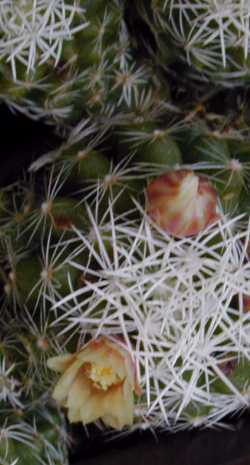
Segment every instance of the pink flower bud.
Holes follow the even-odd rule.
[[[243,295],[243,310],[245,313],[250,312],[250,295]]]
[[[207,178],[196,174],[192,171],[186,170],[176,170],[167,172],[151,182],[148,186],[146,194],[147,202],[147,211],[152,220],[159,226],[171,235],[178,237],[182,237],[196,235],[219,218],[216,212],[217,202],[217,194],[213,186]]]

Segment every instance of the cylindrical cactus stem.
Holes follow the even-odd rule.
[[[166,129],[156,124],[147,122],[140,123],[136,123],[125,126],[119,130],[118,147],[119,153],[126,155],[130,153],[134,153],[134,160],[139,163],[146,164],[165,166],[166,169],[182,163],[182,156],[179,147],[171,133],[171,128]]]
[[[107,157],[99,151],[86,147],[85,149],[84,143],[81,143],[76,146],[70,147],[62,153],[61,158],[63,160],[68,164],[70,168],[69,181],[74,183],[81,184],[85,181],[90,181],[99,179],[108,174],[110,167],[110,163]]]
[[[194,1],[185,2],[185,0],[167,1],[150,0],[150,1],[138,1],[137,9],[140,16],[147,24],[154,36],[157,45],[156,54],[159,63],[170,64],[178,62],[182,64],[186,62],[191,76],[204,81],[210,80],[228,87],[242,84],[249,78],[249,59],[248,54],[249,42],[247,38],[249,34],[249,25],[245,18],[248,13],[248,7],[243,3],[236,3],[232,1],[211,3],[204,0],[198,3]],[[238,23],[237,32],[234,26]]]
[[[70,246],[66,256],[62,253],[59,248],[57,254],[51,254],[51,257],[39,257],[38,253],[34,256],[23,257],[19,259],[12,270],[9,274],[9,286],[10,288],[8,293],[15,297],[19,302],[20,305],[26,304],[31,309],[37,306],[41,300],[46,295],[52,295],[56,292],[63,296],[69,292],[69,286],[68,277],[69,272],[72,284],[76,285],[77,280],[80,276],[80,272],[76,268],[72,268],[67,262],[70,257]]]
[[[41,207],[41,212],[44,217],[50,219],[50,226],[56,231],[65,231],[70,230],[73,226],[84,227],[85,223],[84,218],[84,213],[83,208],[79,206],[77,201],[68,197],[57,197],[55,200],[42,202]]]
[[[211,390],[213,393],[224,394],[228,395],[238,391],[243,397],[247,394],[249,388],[250,370],[250,361],[240,354],[228,354],[225,361],[218,364],[219,373],[222,374],[216,376],[211,384]]]
[[[145,182],[142,175],[133,164],[133,157],[124,157],[118,164],[111,160],[100,151],[85,147],[84,143],[80,143],[71,147],[65,149],[61,156],[62,160],[67,163],[70,170],[71,170],[68,179],[71,185],[76,185],[78,189],[77,194],[82,204],[96,202],[96,197],[100,198],[98,207],[100,215],[108,209],[110,200],[113,204],[115,213],[128,211],[134,207],[132,197],[137,197],[143,190]]]
[[[0,456],[3,461],[3,465],[17,464],[17,460],[20,465],[33,465],[42,460],[48,460],[55,465],[68,464],[68,456],[65,441],[67,437],[64,420],[61,415],[55,409],[48,405],[43,405],[38,402],[37,407],[26,414],[23,412],[21,416],[15,415],[7,415],[3,420],[1,417],[0,436]]]

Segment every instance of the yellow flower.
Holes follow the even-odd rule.
[[[53,398],[62,406],[68,409],[68,418],[70,422],[81,422],[85,425],[98,419],[101,418],[106,425],[116,429],[120,429],[133,424],[134,396],[134,391],[140,396],[140,389],[136,381],[135,370],[130,355],[124,348],[104,337],[92,341],[85,346],[77,353],[61,356],[53,357],[48,360],[48,367],[54,370],[62,373],[62,375],[57,383],[53,392]]]

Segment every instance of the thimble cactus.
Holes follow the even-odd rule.
[[[0,448],[4,465],[17,460],[35,463],[41,456],[43,462],[68,463],[66,444],[70,446],[64,415],[73,423],[83,423],[85,427],[94,421],[102,428],[126,431],[163,428],[171,431],[202,425],[208,426],[223,424],[225,416],[245,408],[249,403],[249,316],[246,300],[250,293],[249,224],[243,215],[236,217],[224,212],[220,199],[222,189],[215,190],[214,185],[230,184],[234,193],[235,181],[227,170],[217,176],[218,165],[208,157],[204,133],[192,146],[193,159],[191,165],[180,162],[185,156],[185,142],[180,131],[177,138],[162,131],[156,134],[157,148],[151,138],[152,130],[141,126],[135,137],[149,135],[150,141],[143,159],[143,144],[128,156],[111,160],[104,146],[111,135],[98,136],[83,123],[52,155],[43,157],[33,165],[32,186],[24,184],[4,189],[2,196],[0,278],[3,290],[1,302],[0,389],[0,417],[4,418],[0,441]],[[174,151],[173,159],[158,146],[166,147],[168,138]],[[158,155],[154,163],[149,157],[150,144]],[[122,146],[127,128],[120,136]],[[244,147],[238,142],[238,153]]]
[[[248,16],[247,2],[145,1],[138,1],[132,17],[130,2],[97,0],[82,2],[25,0],[16,3],[6,0],[0,7],[1,98],[11,107],[38,118],[43,117],[60,125],[61,145],[32,163],[30,178],[2,189],[0,196],[0,318],[0,463],[4,465],[25,464],[59,465],[69,463],[68,451],[72,444],[70,423],[83,423],[85,430],[95,421],[99,429],[130,431],[144,429],[173,431],[192,427],[221,425],[233,415],[249,406],[250,378],[249,319],[250,273],[249,250],[249,136],[247,89],[224,90],[207,82],[222,79],[242,62],[246,70],[229,76],[240,83],[247,74]],[[181,44],[193,68],[187,75],[175,68],[180,55],[175,49]],[[147,22],[153,34],[146,37],[140,19]],[[207,81],[197,83],[197,69]],[[171,51],[165,42],[170,36]]]
[[[163,1],[153,0],[146,2],[142,0],[138,2],[138,10],[142,18],[146,21],[153,33],[157,43],[159,59],[169,64],[180,57],[200,73],[200,78],[210,79],[226,86],[238,85],[249,79],[249,1],[218,0],[204,0],[200,1],[194,0],[169,0]]]
[[[160,81],[151,72],[149,63],[135,59],[133,42],[130,38],[126,21],[126,2],[98,0],[84,2],[61,0],[50,2],[42,0],[26,0],[22,2],[15,2],[8,0],[0,6],[0,50],[1,68],[0,72],[1,92],[0,98],[14,111],[21,111],[30,117],[37,119],[41,118],[60,126],[76,124],[82,117],[92,116],[106,124],[118,115],[129,114],[138,106],[143,95],[147,94],[152,103],[157,97]],[[161,90],[166,99],[168,95],[168,87],[165,83]]]
[[[47,61],[52,61],[56,67],[61,57],[65,41],[69,41],[76,33],[86,28],[89,25],[84,16],[84,9],[75,2],[71,2],[58,0],[51,2],[40,0],[26,0],[15,2],[8,0],[1,3],[0,8],[0,21],[1,25],[0,46],[0,53],[1,57],[11,64],[12,73],[15,80],[19,78],[17,70],[21,65],[25,66],[28,74],[35,71],[37,66]],[[77,21],[77,17],[81,18],[81,22]]]

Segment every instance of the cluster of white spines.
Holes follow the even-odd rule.
[[[17,401],[15,406],[11,397],[0,398],[2,410],[0,429],[0,465],[15,465],[20,462],[22,464],[24,459],[28,458],[28,464],[31,456],[35,463],[39,463],[45,465],[68,464],[66,450],[65,450],[68,438],[65,428],[65,423],[62,415],[58,416],[58,411],[54,410],[50,411],[46,403],[48,399],[46,394],[43,398],[38,399],[33,403],[22,405]],[[39,423],[46,423],[46,428],[50,429],[50,433],[58,435],[58,441],[55,445],[50,437],[40,431]],[[5,369],[4,375],[6,379],[10,374],[11,368],[9,372]],[[0,374],[0,383],[1,379],[2,374]],[[7,368],[2,365],[2,368]]]
[[[15,80],[17,77],[17,62],[22,63],[27,68],[27,72],[35,71],[38,64],[44,63],[51,59],[56,66],[61,56],[62,48],[65,40],[71,39],[73,35],[87,26],[88,24],[84,17],[84,9],[80,7],[77,1],[70,2],[63,0],[3,0],[0,5],[0,57],[5,60],[11,63],[12,71]],[[80,15],[81,20],[77,26],[74,22],[77,15]]]
[[[6,402],[10,403],[13,407],[17,407],[21,408],[22,404],[19,399],[21,394],[22,389],[20,387],[20,382],[11,374],[15,368],[14,364],[7,366],[5,357],[0,362],[0,402]]]
[[[223,217],[217,224],[194,238],[174,239],[154,227],[144,214],[140,223],[131,222],[123,216],[115,217],[111,203],[109,210],[100,222],[87,206],[91,228],[88,234],[75,230],[79,243],[79,252],[86,252],[89,258],[84,264],[70,258],[70,264],[81,270],[84,280],[84,286],[75,290],[71,285],[72,292],[52,305],[58,316],[52,326],[62,335],[70,337],[78,332],[83,343],[86,336],[97,337],[103,334],[113,337],[121,336],[136,360],[140,379],[144,394],[136,409],[140,418],[138,425],[161,426],[165,428],[186,427],[198,419],[187,412],[192,403],[208,410],[199,421],[208,424],[217,423],[228,413],[244,407],[248,404],[247,385],[246,393],[240,392],[223,372],[223,364],[233,357],[250,360],[249,338],[250,332],[250,321],[249,314],[244,313],[241,304],[239,310],[231,306],[232,298],[237,295],[240,303],[244,294],[250,294],[250,265],[246,258],[246,245],[249,239],[249,226],[242,230],[237,219],[231,220]],[[213,390],[213,383],[220,378],[232,394],[225,395]]]
[[[248,0],[201,0],[190,1],[178,0],[167,0],[165,3],[165,11],[169,11],[169,23],[165,25],[178,43],[184,47],[188,59],[196,59],[212,70],[215,70],[222,64],[225,68],[232,58],[228,57],[228,49],[234,47],[240,47],[244,52],[245,60],[248,56],[250,43],[250,29],[249,25],[250,5]],[[184,27],[185,23],[188,24],[188,29]]]

